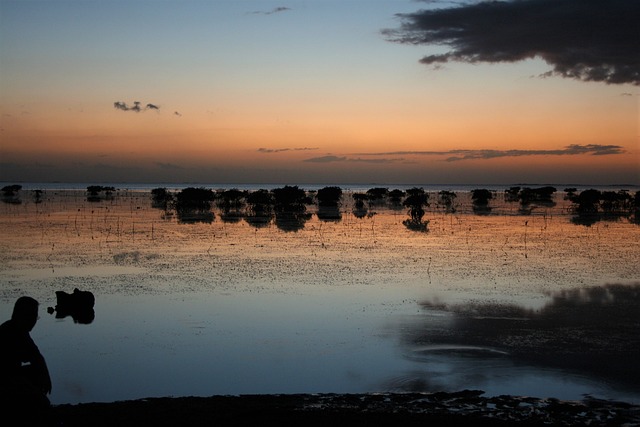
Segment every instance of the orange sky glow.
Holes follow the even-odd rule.
[[[88,18],[87,24],[71,26],[67,9],[39,1],[26,5],[2,0],[1,90],[0,181],[155,181],[307,183],[311,182],[468,183],[558,182],[638,184],[640,180],[638,86],[632,83],[612,84],[542,76],[550,65],[538,59],[504,64],[449,63],[435,68],[416,62],[429,48],[390,43],[379,32],[385,27],[398,26],[393,14],[416,11],[413,2],[353,2],[375,17],[358,16],[344,29],[330,34],[307,22],[314,14],[342,22],[343,2],[328,2],[324,5],[295,1],[280,13],[247,14],[247,10],[263,10],[264,2],[186,2],[183,19],[194,24],[184,37],[184,49],[172,49],[169,41],[177,32],[152,32],[142,40],[133,36],[134,26],[112,2],[100,7],[83,1],[75,4]],[[131,14],[153,11],[158,20],[168,19],[176,3],[134,2]],[[131,27],[118,23],[121,35],[113,40],[99,38],[101,27],[124,19]],[[198,15],[203,13],[216,22],[230,20],[242,30],[201,26]],[[10,32],[19,25],[33,26],[35,31],[20,39]],[[58,40],[47,41],[60,28],[66,28]],[[59,58],[45,48],[47,43],[60,50]],[[142,110],[131,109],[138,100]],[[75,38],[87,30],[89,37]],[[129,44],[120,43],[129,34]],[[594,148],[581,151],[574,146]]]

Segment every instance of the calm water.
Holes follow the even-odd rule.
[[[4,232],[0,247],[0,318],[8,319],[16,297],[29,293],[41,302],[41,318],[32,333],[53,372],[53,403],[109,401],[144,397],[260,393],[414,391],[481,389],[488,393],[579,398],[584,394],[640,402],[639,371],[634,362],[640,355],[637,309],[640,275],[640,227],[628,217],[582,225],[574,223],[560,192],[554,199],[555,205],[537,206],[524,216],[518,205],[495,199],[489,215],[474,215],[468,193],[458,194],[456,214],[447,213],[432,200],[424,218],[430,221],[427,234],[405,228],[406,211],[376,205],[362,218],[355,217],[348,197],[340,209],[340,220],[320,221],[313,206],[295,228],[280,227],[276,220],[258,228],[243,220],[225,221],[216,207],[213,222],[182,224],[173,216],[152,207],[148,192],[132,186],[111,200],[88,203],[82,191],[47,190],[39,205],[25,196],[22,204],[0,204],[0,225]],[[55,291],[72,292],[75,287],[95,293],[95,319],[89,324],[74,323],[71,317],[59,319],[45,310],[56,305]]]

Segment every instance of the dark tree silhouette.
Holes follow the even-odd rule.
[[[381,205],[385,203],[389,192],[388,188],[376,187],[370,189],[366,192],[370,206],[377,206]]]
[[[247,195],[248,195],[246,191],[242,191],[237,189],[231,189],[218,192],[217,199],[218,199],[217,204],[219,208],[225,211],[236,210],[238,211],[244,208]]]
[[[621,190],[617,192],[611,191],[606,191],[602,192],[601,197],[600,206],[602,210],[606,215],[617,216],[624,216],[630,214],[634,205],[634,200],[627,190]]]
[[[485,189],[475,189],[473,190],[472,191],[472,200],[474,204],[479,205],[488,205],[490,200],[494,197],[493,196],[492,194],[489,190]]]
[[[573,187],[568,187],[570,188],[566,188],[563,190],[565,193],[564,199],[567,200],[571,200],[572,197],[574,197],[577,191],[577,189]]]
[[[626,190],[621,190],[617,192],[611,191],[606,191],[602,192],[595,189],[588,189],[572,196],[570,200],[573,204],[572,210],[576,215],[572,220],[575,224],[589,226],[601,220],[617,220],[623,217],[630,217],[636,212],[637,194],[636,192],[635,200]]]
[[[269,225],[274,216],[274,205],[275,201],[272,193],[265,189],[262,189],[249,193],[246,198],[248,205],[248,207],[245,219],[249,224],[257,228],[265,227]]]
[[[281,211],[291,211],[304,212],[306,209],[306,205],[311,203],[311,201],[306,194],[306,192],[297,186],[285,186],[285,187],[273,189],[272,193],[274,197],[276,212]]]
[[[633,211],[634,213],[632,219],[632,223],[640,225],[640,190],[635,193],[633,204]]]
[[[32,191],[34,202],[34,203],[38,204],[42,202],[42,200],[43,190],[37,189]]]
[[[23,186],[16,184],[12,185],[7,185],[2,188],[3,197],[2,198],[3,202],[10,204],[21,204],[21,200],[19,194],[19,193]]]
[[[408,214],[411,218],[402,222],[409,229],[419,231],[427,231],[429,221],[423,221],[423,219],[425,212],[424,208],[429,206],[428,200],[430,196],[421,188],[413,188],[406,191],[408,195],[402,205],[409,208]]]
[[[512,190],[520,187],[512,187],[509,192],[507,201],[513,201],[520,200],[520,214],[529,215],[537,206],[550,207],[557,205],[553,200],[553,195],[556,191],[555,187],[547,186],[546,187],[532,188],[527,187],[520,189],[514,198]],[[507,194],[504,195],[507,199]]]
[[[22,186],[17,184],[13,184],[15,185],[8,185],[3,187],[2,190],[4,196],[6,196],[11,197],[16,195],[22,188]]]
[[[590,190],[585,190],[574,196],[570,198],[571,201],[574,205],[574,211],[579,215],[596,215],[599,211],[599,202],[601,194],[599,190],[589,189]]]
[[[552,200],[553,195],[556,191],[555,187],[547,186],[543,187],[534,189],[526,187],[519,191],[518,195],[521,205],[527,206],[533,203],[539,204],[547,206],[552,206],[556,204]]]
[[[398,209],[402,208],[402,201],[405,196],[405,192],[401,190],[397,189],[396,189],[389,191],[388,196],[389,200],[389,204],[392,209]]]
[[[394,189],[389,192],[389,199],[394,202],[401,202],[406,193],[403,191],[398,189]]]
[[[273,194],[267,190],[263,189],[258,190],[248,194],[246,199],[249,204],[255,207],[256,206],[267,207],[272,210],[275,203],[275,200]]]
[[[339,206],[341,199],[343,193],[341,188],[336,186],[330,186],[328,187],[324,187],[317,191],[316,196],[319,206],[328,207]]]
[[[313,203],[311,198],[307,196],[306,192],[296,186],[286,186],[272,190],[275,202],[275,218],[276,226],[284,231],[297,231],[303,228],[305,223],[312,217],[306,211],[306,205]]]
[[[352,197],[354,201],[354,206],[352,211],[355,216],[360,219],[366,217],[368,213],[368,209],[365,203],[365,201],[369,200],[369,196],[364,193],[352,193]]]
[[[179,220],[186,223],[199,222],[211,223],[214,219],[214,215],[211,211],[211,205],[215,199],[215,193],[210,189],[189,187],[182,190],[176,195],[176,210]]]
[[[513,186],[506,190],[505,191],[505,200],[508,202],[517,202],[519,199],[519,195],[521,188],[520,186]]]
[[[488,206],[489,204],[489,200],[493,199],[493,194],[489,190],[485,189],[473,189],[472,192],[472,204],[473,212],[479,215],[485,215],[490,213],[492,209]]]
[[[239,222],[244,216],[243,210],[246,204],[245,202],[248,192],[236,189],[231,189],[227,190],[219,191],[217,195],[217,205],[222,210],[221,219],[225,222],[233,222],[231,223]]]
[[[167,210],[171,208],[175,202],[173,195],[165,188],[155,188],[151,190],[152,198],[152,207],[159,209]]]
[[[439,199],[439,203],[444,206],[446,213],[453,213],[457,210],[455,209],[454,202],[457,197],[456,193],[449,191],[443,190],[438,193]]]
[[[325,187],[317,191],[316,197],[318,201],[318,210],[317,214],[319,219],[325,221],[340,221],[342,217],[340,210],[340,203],[342,195],[342,190],[338,187],[333,186],[329,187]]]
[[[108,200],[112,199],[115,188],[111,186],[92,185],[87,187],[87,201],[94,202],[100,201],[104,199]]]

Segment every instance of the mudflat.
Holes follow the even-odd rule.
[[[486,210],[474,211],[469,194],[459,194],[455,211],[448,211],[434,200],[426,210],[427,230],[406,228],[407,210],[373,203],[362,216],[349,197],[330,217],[311,204],[303,215],[256,221],[214,205],[206,220],[182,221],[174,211],[156,208],[149,192],[119,191],[111,198],[89,201],[84,191],[46,191],[38,204],[25,196],[20,204],[0,203],[0,272],[0,313],[6,319],[16,298],[26,293],[41,301],[41,319],[32,334],[50,363],[54,385],[52,401],[55,405],[125,402],[194,396],[307,395],[334,393],[345,396],[372,393],[427,393],[482,389],[488,398],[504,394],[573,400],[585,394],[637,403],[640,351],[637,328],[640,228],[634,218],[619,217],[585,223],[575,219],[561,193],[549,204],[522,207],[497,196]],[[95,320],[86,325],[55,314],[55,291],[72,292],[74,288],[92,292],[96,296]]]

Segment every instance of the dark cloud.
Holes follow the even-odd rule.
[[[139,113],[139,112],[148,110],[152,109],[155,110],[159,110],[159,107],[157,105],[149,103],[144,107],[141,106],[141,102],[138,101],[134,101],[132,106],[127,105],[125,102],[117,101],[113,104],[115,108],[124,111],[131,111]]]
[[[439,9],[421,10],[414,13],[397,15],[402,21],[400,28],[384,30],[384,34],[392,41],[406,44],[447,46],[451,49],[445,53],[424,56],[419,62],[436,65],[452,61],[475,63],[515,62],[536,57],[540,57],[554,68],[544,76],[555,75],[585,81],[595,81],[616,84],[629,83],[640,86],[640,0],[514,0],[510,1],[490,1]]]
[[[590,144],[586,145],[571,145],[563,149],[553,150],[459,150],[450,154],[456,154],[445,160],[450,162],[455,161],[477,159],[489,159],[503,157],[517,157],[537,155],[552,155],[556,156],[565,155],[603,155],[622,154],[624,151],[621,146],[611,145],[603,145]]]
[[[268,148],[260,148],[256,151],[263,153],[275,153],[293,151],[309,151],[318,150],[318,148],[302,147],[298,147],[300,148],[280,148],[276,149]]]
[[[332,155],[326,155],[328,156],[324,156],[312,158],[304,160],[304,162],[315,163],[324,163],[343,162],[347,160],[347,158],[345,157],[340,157]]]
[[[288,7],[277,7],[269,11],[258,11],[250,12],[250,14],[269,15],[273,14],[287,11],[292,10]]]
[[[119,109],[124,111],[128,111],[129,109],[129,107],[124,103],[119,101],[115,101],[117,102],[114,102],[114,108]]]
[[[375,153],[360,153],[360,155],[378,156],[399,155],[451,156],[445,159],[447,162],[466,160],[487,159],[506,157],[516,157],[540,155],[551,155],[555,156],[568,155],[610,155],[621,154],[625,152],[622,146],[614,145],[586,144],[588,145],[573,144],[561,149],[549,150],[522,150],[518,149],[506,150],[494,150],[490,149],[470,150],[461,149],[444,151],[402,151]]]

